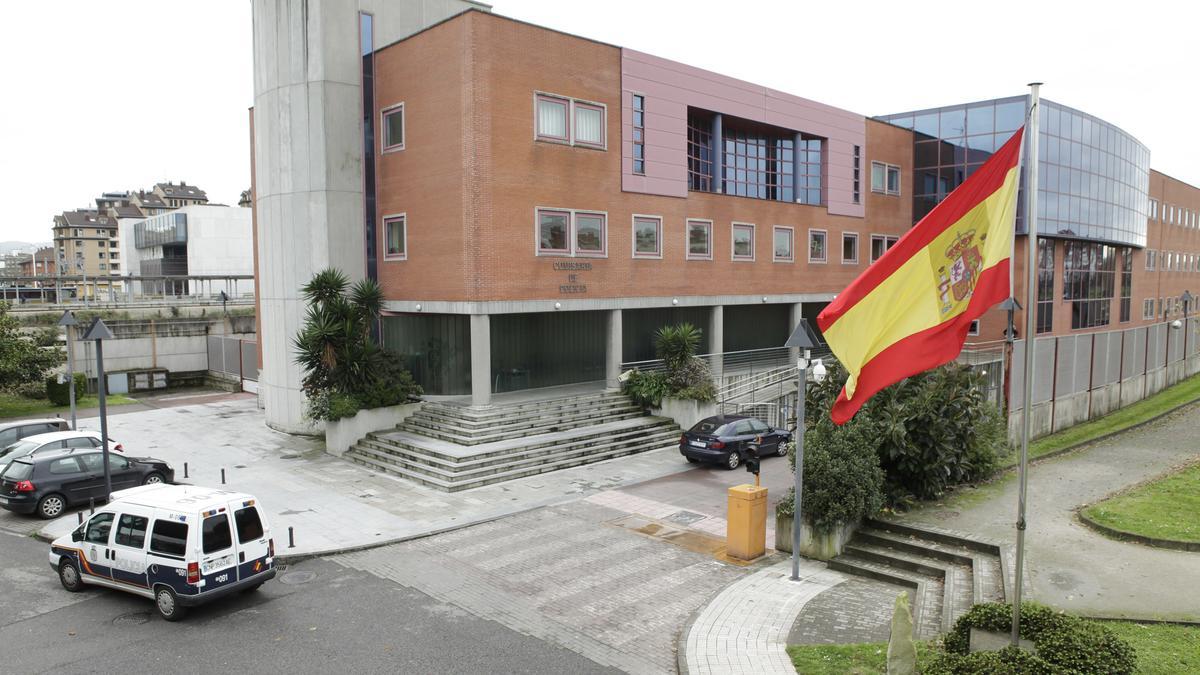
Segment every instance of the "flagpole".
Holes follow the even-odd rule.
[[[1013,646],[1018,646],[1020,637],[1020,609],[1022,594],[1026,521],[1027,471],[1028,446],[1032,428],[1033,364],[1036,309],[1035,289],[1037,277],[1037,247],[1038,235],[1037,220],[1039,120],[1040,116],[1039,90],[1041,82],[1030,83],[1028,135],[1029,148],[1025,187],[1025,221],[1027,232],[1027,269],[1025,315],[1025,333],[1022,432],[1019,466],[1019,483],[1018,514],[1016,524],[1016,563],[1012,615],[1011,641]]]

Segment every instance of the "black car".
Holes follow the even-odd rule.
[[[88,504],[90,500],[102,501],[106,498],[102,451],[80,449],[54,453],[31,455],[13,460],[0,474],[0,506],[14,512],[28,514],[34,513],[45,519],[59,517],[70,506]],[[109,452],[111,486],[114,491],[151,483],[173,482],[174,472],[171,466],[164,461],[148,457],[133,458]]]
[[[684,433],[680,440],[680,452],[690,462],[708,462],[721,464],[730,469],[735,469],[745,460],[747,445],[758,441],[758,457],[764,457],[772,455],[787,456],[787,444],[791,437],[790,431],[770,427],[758,419],[739,415],[725,415],[705,418]]]

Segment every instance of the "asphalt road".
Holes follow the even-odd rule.
[[[400,584],[323,560],[304,561],[289,568],[259,591],[195,609],[181,623],[169,623],[158,617],[148,599],[100,588],[72,595],[63,589],[47,563],[47,544],[0,530],[0,649],[4,672],[39,673],[119,672],[124,673],[222,672],[489,673],[615,673],[577,654],[516,632]]]

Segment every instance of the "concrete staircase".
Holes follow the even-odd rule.
[[[960,534],[911,526],[883,520],[868,520],[837,557],[829,561],[829,568],[911,588],[915,638],[929,639],[950,630],[956,620],[977,602],[1004,601],[1011,587],[1010,566],[1006,553],[999,545],[966,537]]]
[[[598,393],[479,409],[444,403],[427,403],[393,431],[373,432],[347,451],[344,458],[373,469],[403,477],[439,490],[456,491],[676,445],[682,432],[670,419],[648,416],[621,393]]]

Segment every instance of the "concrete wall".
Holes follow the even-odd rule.
[[[359,411],[355,416],[325,423],[325,431],[326,451],[339,457],[369,433],[393,428],[420,409],[422,403],[414,403]]]
[[[207,336],[234,334],[232,322],[223,318],[211,319],[155,319],[106,322],[115,337],[103,342],[105,372],[164,368],[172,372],[189,372],[208,370]],[[75,370],[84,373],[89,379],[94,379],[97,372],[95,342],[74,339]]]
[[[305,432],[299,368],[293,363],[290,340],[299,330],[304,314],[299,288],[319,270],[334,266],[356,281],[365,275],[365,242],[363,184],[363,146],[359,11],[373,15],[375,49],[468,8],[484,6],[459,0],[310,0],[300,3],[289,0],[256,0],[252,1],[254,70],[254,174],[261,335],[263,359],[261,390],[268,425],[284,431]]]
[[[688,400],[664,399],[661,407],[651,409],[652,414],[673,419],[683,430],[689,429],[701,420],[717,414],[718,408],[717,403],[703,403]]]
[[[197,205],[182,208],[188,215],[188,269],[190,275],[250,275],[254,272],[251,210],[246,208]],[[228,284],[218,281],[206,282],[191,281],[192,293],[204,292],[214,294],[222,290],[231,296],[253,292],[250,283]]]

